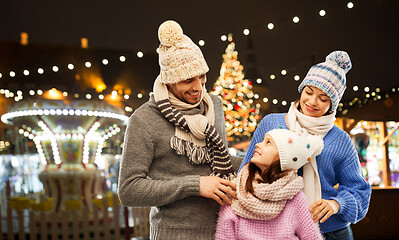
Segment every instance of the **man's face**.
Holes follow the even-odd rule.
[[[169,91],[176,97],[182,101],[187,103],[192,104],[198,103],[201,99],[203,88],[206,82],[206,76],[207,75],[204,74],[197,76],[183,81],[181,81],[175,84],[167,84],[168,86]]]

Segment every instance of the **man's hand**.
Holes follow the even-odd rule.
[[[220,205],[224,205],[224,201],[231,205],[232,202],[228,195],[236,199],[237,198],[236,189],[236,185],[232,182],[228,180],[213,176],[201,176],[200,179],[200,195],[204,197],[213,199],[219,203]]]
[[[334,200],[330,200],[320,199],[311,205],[310,210],[312,214],[312,218],[317,223],[320,219],[320,223],[322,223],[326,221],[331,215],[336,214],[339,210],[339,204]]]

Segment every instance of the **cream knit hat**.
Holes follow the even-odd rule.
[[[313,158],[320,154],[324,146],[323,141],[321,138],[312,135],[304,136],[298,136],[295,132],[285,129],[275,129],[266,133],[271,136],[276,143],[280,158],[281,171],[289,170],[298,169],[307,163]]]
[[[172,20],[168,20],[161,24],[158,30],[158,35],[160,42],[159,50],[160,78],[160,83],[172,84],[198,76],[207,73],[209,70],[208,66],[199,47],[195,44],[194,44],[190,38],[183,34],[183,30],[178,23]]]

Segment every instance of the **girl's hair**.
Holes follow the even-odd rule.
[[[248,192],[253,194],[254,192],[253,185],[253,181],[255,177],[255,176],[257,172],[261,177],[262,178],[258,180],[258,183],[266,183],[270,184],[275,181],[287,175],[288,171],[282,171],[280,165],[280,160],[278,154],[276,154],[276,156],[274,160],[266,170],[262,173],[261,169],[255,164],[251,162],[250,162],[248,167],[249,169],[249,175],[246,182],[245,187],[246,192]]]

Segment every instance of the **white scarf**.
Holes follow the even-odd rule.
[[[331,129],[334,125],[335,117],[335,112],[331,114],[325,116],[317,117],[313,117],[307,116],[300,112],[298,109],[299,102],[294,102],[296,103],[292,104],[287,114],[287,121],[288,129],[296,132],[297,134],[305,136],[311,134],[320,137],[322,140],[325,136]],[[321,199],[321,186],[318,171],[317,165],[316,158],[313,158],[310,162],[310,164],[306,164],[303,166],[304,192],[310,204],[311,204],[320,199]]]

